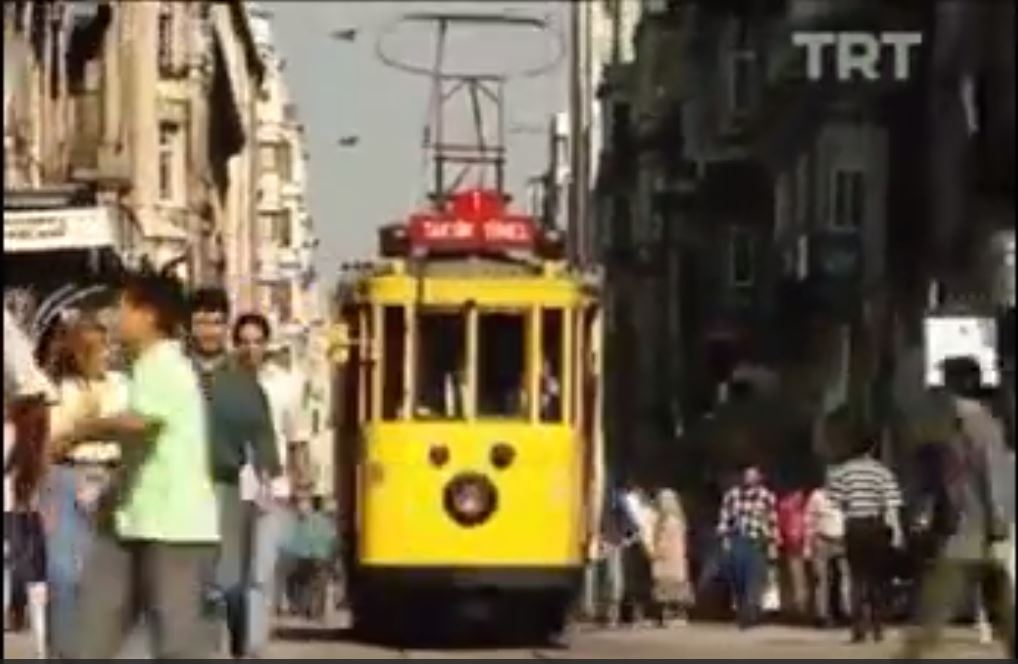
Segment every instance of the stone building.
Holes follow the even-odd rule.
[[[273,43],[270,12],[258,4],[249,3],[249,12],[260,59],[265,63],[266,73],[257,101],[257,144],[258,176],[256,194],[257,218],[257,267],[258,307],[269,314],[277,344],[289,356],[292,370],[300,379],[302,390],[301,426],[310,440],[313,465],[318,467],[316,491],[321,494],[331,493],[332,456],[330,371],[325,345],[326,323],[323,292],[314,262],[318,239],[308,207],[308,156],[305,131],[286,83],[286,64]]]
[[[838,405],[849,405],[861,421],[876,425],[888,420],[887,384],[901,351],[915,344],[930,278],[959,278],[950,265],[967,264],[960,272],[975,279],[973,254],[956,251],[968,243],[983,248],[986,238],[1013,227],[1013,146],[1013,121],[1003,120],[1013,101],[1013,37],[1008,8],[977,8],[968,4],[791,0],[784,2],[665,2],[644,4],[635,36],[633,62],[613,63],[606,72],[603,98],[607,108],[602,172],[596,184],[605,235],[603,259],[609,289],[608,358],[615,387],[607,405],[614,437],[638,466],[656,468],[685,431],[722,409],[727,385],[750,370],[776,377],[784,400],[800,403],[807,417],[820,418]],[[884,69],[876,81],[809,80],[804,53],[791,42],[795,30],[891,30],[921,32],[924,42],[912,52],[912,77],[901,81]],[[965,132],[965,80],[979,80],[978,112],[983,132]],[[979,232],[963,222],[973,210],[982,210]],[[959,173],[980,173],[969,185]]]
[[[56,233],[39,227],[40,223],[75,231],[52,246],[60,252],[97,241],[88,234],[102,224],[81,221],[81,212],[64,214],[73,207],[98,208],[114,229],[105,245],[122,260],[135,265],[144,259],[159,268],[173,263],[181,276],[192,283],[223,283],[243,307],[254,304],[254,290],[249,278],[254,266],[253,184],[257,175],[252,141],[257,93],[263,72],[242,2],[10,2],[4,4],[5,52],[9,43],[18,58],[6,69],[14,78],[5,119],[5,240],[9,232],[38,236]],[[30,254],[46,255],[45,243],[36,242]],[[44,192],[62,192],[40,201]],[[5,254],[17,253],[5,242]]]

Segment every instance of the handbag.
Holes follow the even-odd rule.
[[[761,601],[761,608],[764,612],[771,613],[779,612],[781,609],[781,597],[777,571],[774,566],[770,566],[767,573],[767,577],[765,587]]]

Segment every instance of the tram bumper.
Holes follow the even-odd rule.
[[[493,591],[575,593],[582,587],[583,568],[563,567],[421,567],[373,566],[359,569],[358,582],[378,591],[389,587],[394,590],[453,591]]]

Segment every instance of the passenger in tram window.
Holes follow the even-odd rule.
[[[540,392],[541,418],[545,421],[557,421],[561,419],[562,413],[562,388],[558,377],[560,372],[553,367],[550,361],[545,360],[542,367],[540,383]]]

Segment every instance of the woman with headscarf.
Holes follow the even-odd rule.
[[[657,496],[657,510],[654,532],[652,570],[654,600],[659,610],[660,622],[662,626],[667,626],[674,621],[684,621],[691,599],[686,539],[687,529],[687,522],[678,494],[671,489],[661,489]]]

